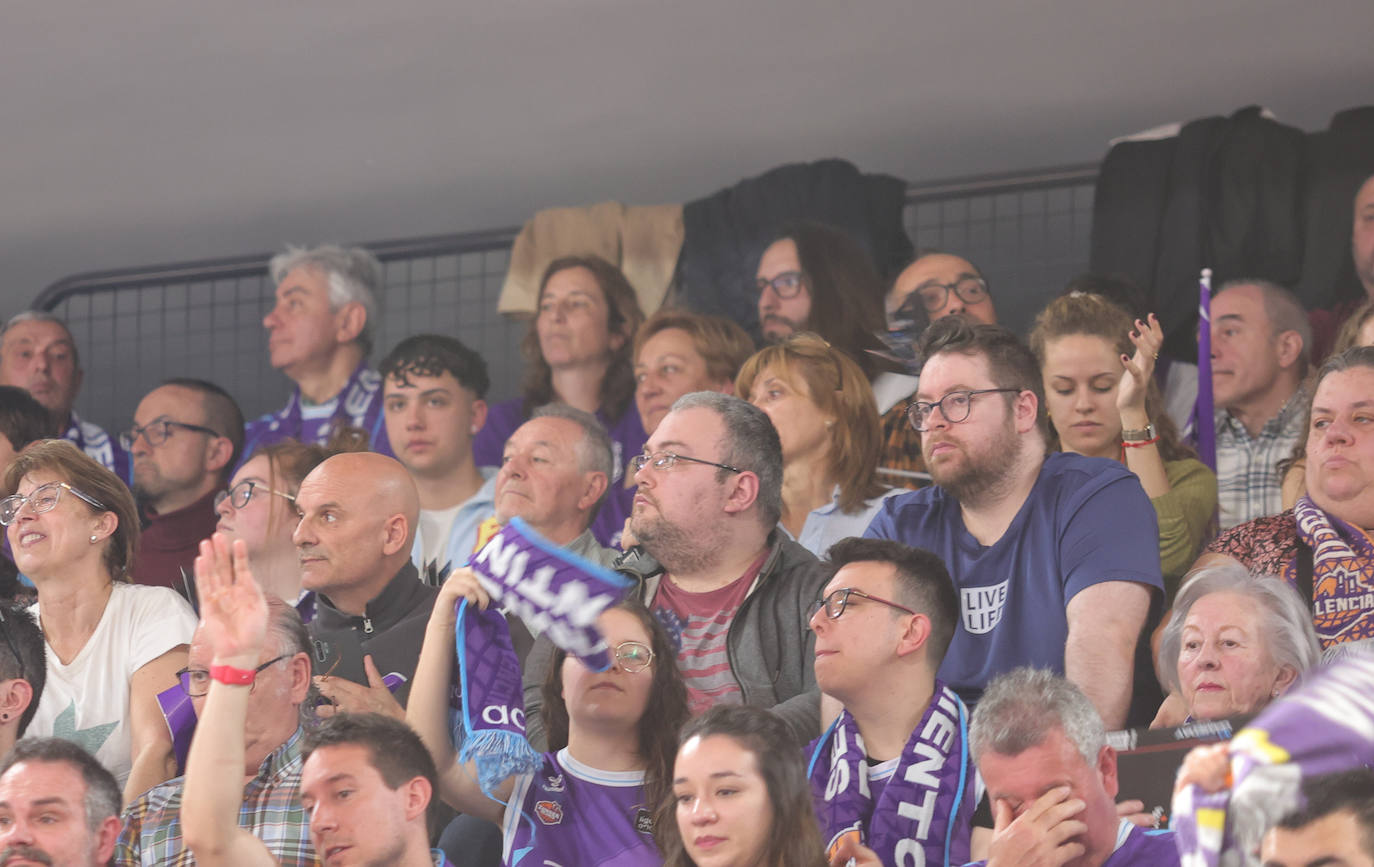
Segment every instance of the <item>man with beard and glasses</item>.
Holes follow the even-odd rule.
[[[121,792],[112,774],[75,742],[57,738],[35,738],[21,741],[0,763],[0,864],[44,864],[53,867],[101,867],[110,863],[120,831]]]
[[[920,386],[908,410],[935,486],[888,499],[864,535],[891,539],[932,551],[944,560],[958,589],[961,617],[938,676],[972,705],[990,679],[1019,665],[1031,664],[1063,674],[1088,694],[1109,728],[1120,728],[1127,721],[1137,644],[1153,601],[1162,588],[1155,513],[1137,478],[1118,461],[1047,451],[1043,388],[1032,353],[1008,330],[952,315],[935,321],[922,338]]]
[[[631,460],[638,486],[628,529],[639,544],[617,563],[617,570],[637,582],[640,596],[673,637],[694,713],[723,702],[774,708],[803,741],[819,736],[819,697],[812,664],[814,637],[808,626],[808,614],[829,574],[827,567],[776,528],[781,510],[782,455],[777,433],[764,412],[737,397],[713,392],[695,392],[678,399],[647,442],[646,453]],[[532,741],[543,734],[537,724],[540,689],[548,669],[547,639],[539,639],[525,667],[527,729]]]

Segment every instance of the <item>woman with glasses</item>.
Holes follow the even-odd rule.
[[[825,855],[823,841],[811,798],[802,753],[789,728],[767,710],[746,706],[720,705],[687,724],[676,756],[671,796],[662,803],[655,824],[666,867],[824,867],[828,864],[879,867],[878,854],[853,839],[847,839],[829,862]]]
[[[857,364],[817,335],[803,332],[758,352],[745,362],[736,381],[736,393],[768,415],[780,437],[784,464],[781,528],[819,558],[840,538],[862,535],[885,497],[894,494],[875,479],[879,455],[879,420],[871,388]]]
[[[46,685],[28,733],[37,736],[59,735],[80,742],[117,777],[128,801],[175,773],[172,745],[156,696],[177,683],[177,671],[184,666],[196,619],[187,601],[168,588],[128,584],[128,571],[138,543],[139,525],[135,503],[129,489],[112,473],[64,440],[44,440],[27,447],[12,463],[5,475],[5,489],[15,493],[0,502],[0,514],[18,567],[38,588],[36,612],[47,643]]]
[[[1163,341],[1162,329],[1152,314],[1147,322],[1133,319],[1125,310],[1096,294],[1076,293],[1056,298],[1039,315],[1030,336],[1030,346],[1040,364],[1051,425],[1061,450],[1119,461],[1137,476],[1153,505],[1158,521],[1161,564],[1167,598],[1172,599],[1180,580],[1196,558],[1210,532],[1217,499],[1216,477],[1181,440],[1173,423],[1163,409],[1162,397],[1152,375],[1156,356]]]
[[[662,863],[653,839],[652,813],[669,794],[678,731],[688,716],[687,691],[676,665],[676,652],[665,630],[644,606],[628,600],[602,613],[599,625],[615,657],[611,669],[599,673],[557,650],[543,689],[543,710],[550,749],[537,773],[514,776],[497,785],[496,801],[481,792],[472,766],[458,764],[448,730],[449,696],[454,656],[455,604],[462,598],[485,609],[489,600],[469,569],[451,574],[434,605],[407,710],[407,721],[417,730],[435,758],[440,774],[440,797],[457,810],[503,826],[503,863],[602,865],[629,867]]]
[[[259,449],[238,468],[228,489],[217,494],[214,502],[218,520],[216,531],[225,535],[229,540],[242,539],[246,544],[254,576],[265,591],[290,603],[303,601],[298,554],[291,537],[298,522],[295,496],[304,477],[332,453],[327,447],[286,439]]]
[[[624,461],[642,451],[647,436],[634,402],[635,386],[631,341],[644,318],[634,289],[619,268],[596,256],[557,258],[544,272],[538,295],[538,311],[521,345],[527,364],[522,397],[490,406],[486,422],[474,438],[473,451],[477,466],[501,466],[506,439],[540,407],[557,401],[596,415],[616,445],[616,463],[608,492],[590,528],[600,543],[613,548],[632,506],[633,491]]]

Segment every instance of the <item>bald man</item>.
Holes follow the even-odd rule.
[[[418,492],[406,469],[396,459],[374,453],[343,453],[323,461],[302,481],[295,501],[301,518],[293,537],[300,560],[303,588],[316,594],[316,614],[309,627],[315,643],[317,685],[342,711],[388,711],[385,689],[404,705],[437,589],[422,583],[410,558],[420,509]],[[364,668],[357,664],[363,656],[370,657]]]

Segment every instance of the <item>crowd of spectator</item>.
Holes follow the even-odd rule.
[[[0,860],[66,864],[510,864],[608,865],[1177,864],[1182,841],[1133,812],[1107,731],[1265,718],[1331,661],[1368,654],[1374,619],[1374,177],[1355,198],[1353,261],[1371,298],[1350,308],[1333,355],[1315,358],[1308,314],[1289,289],[1262,279],[1235,279],[1218,288],[1210,307],[1211,369],[1159,362],[1165,336],[1141,289],[1107,275],[1083,275],[1040,312],[1025,339],[997,323],[994,296],[976,264],[948,251],[923,251],[886,283],[862,245],[834,226],[798,222],[764,248],[752,280],[763,348],[736,323],[672,307],[647,314],[621,269],[593,254],[554,258],[542,275],[524,348],[528,372],[519,397],[490,405],[485,359],[448,335],[411,335],[371,366],[381,268],[364,249],[292,247],[269,263],[277,300],[263,321],[272,364],[294,383],[283,409],[246,423],[233,396],[210,381],[170,377],[140,400],[120,438],[74,414],[83,371],[72,334],[50,313],[22,312],[0,331],[0,522],[7,530],[0,567]],[[595,621],[611,663],[600,671],[528,612],[506,607],[474,568],[477,551],[514,528],[575,569],[625,587]],[[1374,779],[1354,773],[1311,796],[1265,840],[1266,863],[1374,863]],[[483,664],[510,659],[514,707],[496,708],[534,763],[491,770],[461,718],[482,717],[461,624],[475,612],[500,625]],[[1304,829],[1349,819],[1364,829],[1363,850],[1322,855],[1323,836]],[[1211,377],[1213,417],[1191,412],[1198,376]],[[1202,427],[1215,431],[1215,468],[1194,447]]]

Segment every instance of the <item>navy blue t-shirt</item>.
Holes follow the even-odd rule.
[[[1025,664],[1063,673],[1069,599],[1088,586],[1107,581],[1130,581],[1162,590],[1156,514],[1137,477],[1117,461],[1057,452],[1047,457],[1032,491],[1002,537],[985,548],[965,529],[958,502],[937,485],[887,499],[865,533],[865,537],[891,539],[940,555],[953,578],[960,603],[960,621],[938,676],[972,705],[991,678]]]

